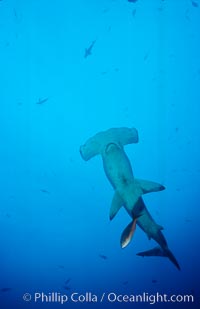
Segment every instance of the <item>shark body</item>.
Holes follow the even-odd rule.
[[[121,237],[121,246],[124,247],[128,245],[131,240],[135,230],[136,224],[146,233],[149,239],[153,238],[158,243],[160,247],[155,250],[153,249],[149,251],[138,253],[141,256],[167,256],[179,270],[181,268],[175,258],[169,249],[163,233],[161,231],[163,228],[154,221],[147,209],[141,196],[146,193],[164,190],[164,186],[154,182],[143,180],[135,179],[133,175],[131,164],[123,148],[124,145],[138,142],[138,134],[136,129],[132,128],[115,128],[97,134],[86,142],[80,149],[81,156],[86,161],[97,154],[101,154],[105,173],[115,192],[112,202],[110,212],[110,220],[112,220],[122,206],[126,209],[132,220],[124,230]]]

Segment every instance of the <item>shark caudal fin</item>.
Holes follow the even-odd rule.
[[[139,179],[135,179],[134,181],[136,184],[137,185],[142,189],[143,194],[149,193],[152,192],[156,192],[164,190],[165,188],[164,186],[158,183],[146,180]]]
[[[116,194],[114,194],[110,210],[109,217],[111,221],[115,216],[119,210],[123,205],[123,201],[121,197],[120,196],[116,190],[115,193]]]
[[[124,230],[121,236],[120,243],[122,248],[125,248],[130,242],[132,238],[136,228],[136,223],[139,216],[135,218],[127,225],[127,226]]]
[[[167,248],[166,250],[165,248],[165,256],[169,258],[172,263],[179,269],[177,270],[181,270],[180,266],[178,262],[171,251]]]
[[[105,146],[109,144],[110,143],[115,143],[120,145],[121,146],[128,145],[126,144],[138,143],[138,133],[136,129],[134,128],[130,128],[122,127],[120,128],[112,128],[106,131],[103,131],[98,133],[86,141],[86,143],[80,147],[80,153],[83,159],[86,161],[97,155],[102,153],[105,148]]]
[[[160,247],[155,247],[155,248],[142,252],[137,253],[138,256],[143,256],[141,257],[150,256],[156,256],[165,257],[169,258],[172,263],[178,268],[179,271],[180,269],[180,267],[176,259],[172,253],[168,248],[164,250]]]

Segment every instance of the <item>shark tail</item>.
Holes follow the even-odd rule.
[[[155,247],[155,248],[142,252],[137,253],[138,256],[143,256],[141,257],[148,256],[158,256],[170,258],[168,259],[176,266],[178,270],[182,270],[181,269],[178,262],[177,261],[173,254],[168,248],[164,249],[163,249],[160,247]]]
[[[172,252],[167,248],[168,249],[165,249],[166,258],[167,256],[171,262],[176,266],[178,270],[181,270],[180,266],[178,262]]]

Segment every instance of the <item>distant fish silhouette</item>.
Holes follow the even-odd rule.
[[[128,283],[128,281],[124,281],[123,284],[123,285],[127,285]]]
[[[66,286],[71,280],[71,278],[68,278],[65,282]]]
[[[1,288],[0,291],[1,292],[7,292],[12,290],[12,288],[11,288],[3,287],[5,288]]]
[[[101,75],[103,75],[107,74],[107,71],[103,71],[102,70]]]
[[[94,45],[96,42],[96,40],[92,41],[91,45],[87,48],[85,48],[85,53],[84,58],[86,58],[90,55],[92,54],[92,50]]]
[[[191,1],[191,2],[193,6],[194,7],[198,8],[199,4],[195,1]]]
[[[187,219],[186,217],[185,222],[190,223],[188,222],[192,222],[192,220],[191,219]]]
[[[49,98],[40,99],[39,97],[39,100],[35,103],[40,105],[43,104],[49,100]]]
[[[63,288],[68,291],[71,290],[71,287],[67,286],[64,286]]]
[[[157,283],[157,280],[156,279],[152,279],[152,283]]]
[[[50,192],[48,190],[44,189],[40,189],[41,192],[48,194],[50,194]]]
[[[145,52],[147,53],[145,54],[143,59],[144,59],[145,62],[147,60],[149,56],[149,52]]]
[[[100,254],[99,253],[99,257],[105,260],[109,259],[108,258],[107,256]]]
[[[136,13],[136,9],[135,8],[132,12],[132,16],[135,17]]]
[[[189,13],[190,13],[189,9],[186,9],[185,13],[185,17],[189,22],[190,20],[190,18]]]

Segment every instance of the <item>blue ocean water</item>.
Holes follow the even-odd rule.
[[[200,0],[100,0],[53,1],[41,0],[1,0],[0,5],[0,88],[0,253],[0,308],[123,308],[199,308],[200,287],[199,246],[199,201],[200,167],[199,163],[200,101]],[[121,209],[111,223],[109,219],[109,211],[114,191],[104,173],[101,156],[97,156],[86,162],[81,158],[79,150],[86,140],[98,132],[117,127],[135,127],[139,134],[139,143],[125,146],[125,150],[131,162],[134,174],[138,178],[151,180],[164,184],[166,191],[144,195],[145,204],[156,222],[164,227],[163,233],[171,250],[180,264],[181,272],[165,257],[140,257],[135,254],[153,248],[156,244],[154,240],[150,240],[138,226],[130,244],[123,250],[120,246],[120,236],[130,219],[125,209]],[[177,302],[153,301],[156,294],[179,295]],[[130,301],[131,295],[143,295],[143,302]],[[184,295],[192,295],[194,302],[181,301]]]

